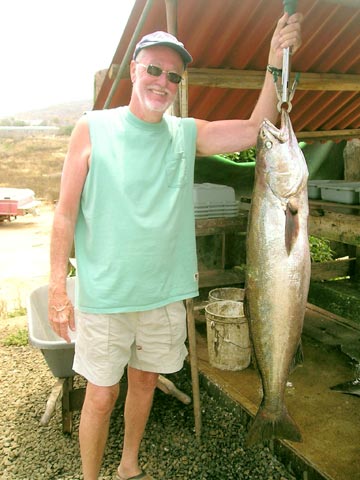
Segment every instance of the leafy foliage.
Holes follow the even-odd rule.
[[[311,262],[323,262],[330,261],[334,259],[334,252],[331,248],[329,240],[309,235],[309,240],[310,250]]]
[[[224,157],[228,159],[237,163],[241,163],[254,162],[256,161],[256,149],[257,148],[253,147],[246,150],[239,152],[223,154]]]
[[[26,329],[20,329],[14,333],[8,335],[3,341],[3,345],[8,346],[26,346],[28,343],[28,333]]]

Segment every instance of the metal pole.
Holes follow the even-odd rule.
[[[177,22],[177,0],[165,0],[166,10],[167,28],[167,32],[177,37],[178,33]],[[181,116],[180,98],[180,94],[181,85],[180,85],[177,92],[176,96],[171,107],[169,110],[173,116]]]
[[[115,79],[107,98],[104,105],[104,109],[108,108],[115,93],[117,89],[119,83],[129,63],[130,63],[131,57],[136,45],[138,37],[145,22],[149,12],[152,6],[153,0],[148,0],[144,8],[140,18],[135,29],[130,42],[121,63]]]
[[[283,48],[283,53],[282,76],[282,94],[281,101],[282,105],[288,105],[289,101],[289,94],[290,90],[289,85],[290,76],[291,58],[291,48],[289,47],[284,49]],[[297,0],[283,0],[284,11],[291,15],[295,13],[297,4]]]

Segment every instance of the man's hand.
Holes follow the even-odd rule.
[[[279,20],[276,28],[272,37],[268,63],[276,67],[281,68],[281,65],[283,53],[283,49],[290,47],[292,48],[292,53],[295,53],[301,45],[301,24],[303,20],[303,15],[300,13],[296,13],[290,16],[286,12]]]
[[[49,288],[48,318],[51,326],[55,333],[64,339],[66,342],[71,343],[71,339],[69,335],[69,329],[75,332],[74,310],[73,306],[66,292],[57,293],[56,288]]]

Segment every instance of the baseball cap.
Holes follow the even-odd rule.
[[[179,41],[176,37],[166,32],[162,31],[157,31],[144,36],[138,43],[135,48],[133,59],[135,60],[138,54],[142,49],[153,46],[166,46],[174,50],[179,53],[183,60],[185,66],[193,60],[189,52],[185,48],[183,43]]]

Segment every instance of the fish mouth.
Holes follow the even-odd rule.
[[[268,119],[264,119],[261,125],[260,130],[260,135],[264,142],[268,140],[272,142],[276,141],[283,144],[287,142],[289,138],[288,124],[285,118],[283,121],[283,114],[282,116],[281,123],[281,127],[280,129],[273,125]]]

